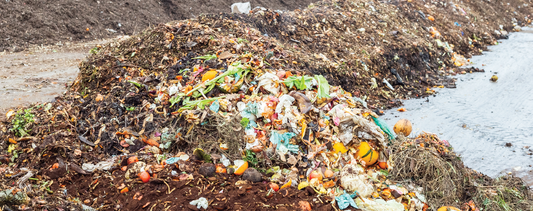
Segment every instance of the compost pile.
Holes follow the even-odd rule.
[[[71,42],[83,42],[105,38],[114,38],[120,35],[129,35],[137,33],[152,25],[173,20],[179,20],[196,17],[201,14],[212,13],[231,12],[231,5],[236,2],[229,0],[225,0],[205,2],[200,4],[196,1],[154,0],[90,1],[50,0],[35,1],[29,0],[7,0],[0,3],[0,52],[17,52],[33,46],[63,44]],[[274,0],[270,1],[250,0],[252,7],[261,6],[276,10],[293,10],[307,6],[313,0]]]
[[[495,41],[494,35],[482,33],[491,29],[488,24],[480,23],[487,28],[424,28],[425,25],[441,25],[449,23],[436,17],[429,18],[412,2],[391,4],[356,1],[320,2],[304,10],[284,13],[258,8],[249,15],[209,15],[190,20],[176,21],[150,28],[135,36],[125,38],[91,50],[92,55],[80,64],[80,75],[67,92],[50,102],[6,113],[7,120],[1,124],[2,154],[0,205],[19,210],[54,209],[149,210],[201,209],[232,210],[248,209],[325,210],[355,208],[366,210],[436,210],[442,206],[453,206],[468,210],[491,207],[496,210],[525,209],[531,206],[528,190],[518,178],[506,177],[494,180],[466,168],[445,141],[432,134],[421,134],[415,138],[406,138],[411,131],[396,135],[379,117],[381,109],[399,105],[398,99],[434,94],[432,87],[454,85],[445,76],[462,70],[455,69],[469,62],[460,55],[472,53]],[[469,5],[426,6],[434,12],[447,9],[460,14]],[[469,23],[470,18],[461,18],[462,24]],[[407,15],[416,8],[415,17]]]

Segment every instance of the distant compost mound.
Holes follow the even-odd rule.
[[[236,2],[231,0],[205,1],[200,3],[196,1],[157,0],[134,0],[106,1],[102,0],[78,1],[61,0],[57,1],[47,0],[38,1],[26,0],[9,0],[0,2],[0,51],[20,51],[31,45],[44,45],[77,41],[83,41],[127,35],[135,34],[152,25],[173,20],[179,20],[196,17],[202,14],[230,13],[230,5]],[[306,6],[315,1],[309,0],[275,0],[271,1],[257,0],[250,0],[252,7],[260,6],[278,10],[295,10]]]

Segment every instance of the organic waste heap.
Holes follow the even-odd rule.
[[[0,132],[3,141],[1,205],[14,209],[72,208],[112,210],[243,209],[321,209],[325,210],[355,208],[366,210],[436,210],[443,205],[460,207],[464,210],[478,210],[477,206],[505,210],[531,207],[528,191],[519,178],[507,177],[495,180],[465,168],[446,142],[431,134],[421,134],[415,138],[406,138],[410,132],[395,135],[379,117],[380,109],[397,105],[397,99],[433,94],[429,86],[450,84],[444,76],[467,61],[433,28],[429,32],[413,31],[407,27],[420,24],[402,16],[400,11],[413,5],[394,5],[375,2],[337,1],[321,3],[309,9],[282,14],[258,8],[250,16],[202,16],[197,19],[171,22],[91,50],[92,55],[80,64],[81,73],[66,93],[50,103],[38,104],[24,110],[8,112]],[[353,20],[364,15],[364,22],[373,23],[369,30],[355,27],[362,23]],[[396,131],[410,131],[410,124],[401,124]],[[466,54],[477,48],[473,44],[460,50]],[[488,35],[476,41],[490,42],[494,38]],[[452,40],[458,47],[465,39]],[[314,36],[304,35],[314,30]]]

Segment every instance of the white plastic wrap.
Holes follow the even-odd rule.
[[[366,198],[370,196],[374,191],[374,186],[367,180],[367,176],[364,172],[364,169],[360,166],[355,165],[353,164],[349,164],[344,167],[341,172],[341,185],[346,191],[350,192],[357,191],[359,195]]]
[[[196,206],[197,206],[197,209],[203,208],[206,209],[208,208],[208,200],[206,198],[202,197],[201,197],[198,199],[194,200],[190,202],[191,205]]]
[[[93,172],[96,170],[111,170],[113,166],[114,162],[107,161],[103,161],[98,163],[97,164],[85,163],[82,164],[82,169],[85,171],[89,172]]]
[[[293,104],[295,100],[292,96],[288,95],[284,95],[279,98],[279,102],[276,107],[275,112],[281,114],[282,112],[282,111],[286,113],[291,110],[290,109],[291,105]]]
[[[257,87],[254,91],[254,94],[257,94],[259,90],[260,87],[262,87],[266,90],[270,92],[272,94],[276,96],[279,94],[279,82],[280,84],[279,78],[277,75],[270,73],[265,73],[257,79],[259,82]]]
[[[404,206],[400,203],[394,200],[392,200],[386,201],[382,199],[370,200],[372,199],[365,199],[364,203],[360,198],[359,198],[358,197],[355,201],[359,208],[363,210],[364,211],[404,211]]]

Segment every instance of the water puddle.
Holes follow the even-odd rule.
[[[489,47],[489,51],[480,56],[476,56],[471,59],[474,67],[483,68],[485,72],[457,76],[457,89],[436,89],[438,95],[427,98],[403,101],[407,112],[399,112],[395,110],[386,111],[384,118],[391,128],[397,120],[404,118],[409,119],[413,124],[412,137],[423,131],[435,133],[442,139],[449,141],[468,167],[492,177],[510,173],[523,178],[529,186],[533,186],[533,28],[524,28],[523,32],[511,34],[509,40],[502,40],[499,45]],[[495,73],[499,78],[497,82],[490,82],[490,78]]]

